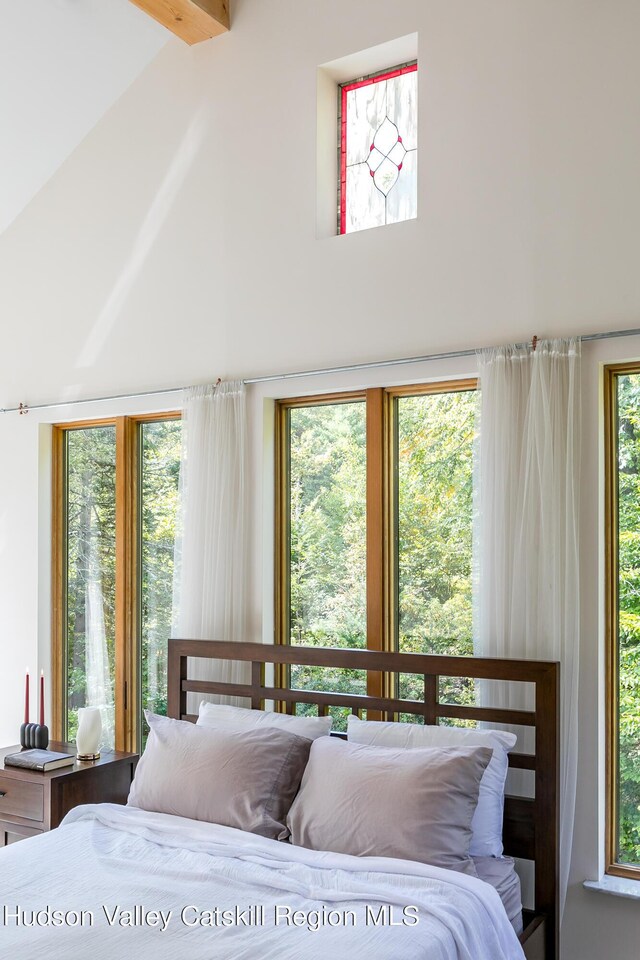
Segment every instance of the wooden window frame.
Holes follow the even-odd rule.
[[[281,399],[276,401],[275,438],[275,643],[288,645],[290,634],[290,614],[289,575],[290,553],[289,498],[290,478],[288,453],[290,440],[288,412],[295,408],[362,401],[366,404],[366,605],[367,649],[394,651],[397,631],[397,552],[394,548],[397,538],[396,494],[397,486],[397,399],[403,397],[477,390],[476,377],[418,384],[369,388],[362,390]],[[397,682],[396,675],[371,672],[367,676],[367,696],[395,697]],[[276,683],[284,688],[290,685],[289,668],[281,666],[276,668]],[[370,711],[368,719],[383,719]]]
[[[606,753],[606,788],[605,843],[606,874],[640,881],[640,866],[619,863],[617,859],[619,843],[619,672],[618,589],[619,576],[618,553],[619,542],[618,529],[618,416],[617,382],[619,375],[640,374],[640,361],[607,365],[604,369],[604,469],[605,526],[605,691]]]
[[[73,431],[108,426],[115,426],[116,442],[115,486],[116,490],[115,624],[115,668],[114,691],[115,717],[115,750],[133,752],[139,750],[140,732],[138,720],[140,704],[139,675],[141,626],[138,613],[140,537],[140,426],[147,423],[181,419],[180,410],[156,413],[92,419],[52,425],[52,732],[52,739],[64,741],[67,731],[67,651],[66,636],[67,606],[67,541],[66,471],[67,467],[66,437]]]

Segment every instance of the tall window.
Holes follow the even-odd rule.
[[[458,391],[401,396],[395,400],[394,433],[394,471],[396,479],[394,502],[396,535],[393,539],[397,574],[394,593],[395,621],[395,647],[401,652],[420,652],[453,655],[472,655],[472,528],[473,458],[476,412],[476,391]],[[471,681],[441,678],[442,701],[470,703],[475,699]],[[402,698],[419,699],[423,694],[423,677],[400,676],[397,690]]]
[[[415,218],[417,214],[417,63],[413,62],[341,85],[339,101],[339,230],[341,234]]]
[[[277,432],[277,551],[276,616],[278,641],[293,644],[457,654],[472,654],[471,611],[472,483],[476,398],[474,380],[420,387],[373,389],[360,393],[280,401]],[[387,681],[361,672],[297,666],[291,669],[290,684],[295,688],[377,693]],[[420,698],[422,692],[415,677],[403,676],[392,680],[402,698]],[[446,696],[466,702],[473,692],[444,683]],[[341,709],[331,709],[339,726],[344,720]]]
[[[287,641],[302,645],[367,647],[366,566],[366,489],[367,485],[366,404],[361,398],[353,398],[342,402],[308,404],[284,407],[288,468],[286,523],[288,527],[287,551]],[[346,689],[366,693],[365,673],[361,671],[346,672],[319,668],[294,667],[291,671],[291,685],[311,689]]]
[[[53,619],[54,707],[54,734],[63,739],[75,737],[79,706],[101,706],[106,743],[124,749],[137,749],[143,736],[142,711],[146,707],[158,713],[166,713],[166,661],[171,622],[173,555],[180,456],[181,424],[175,413],[167,416],[128,418],[65,425],[54,428],[54,615]]]
[[[607,543],[608,725],[608,857],[609,873],[640,878],[640,364],[610,366],[606,371],[606,516]]]

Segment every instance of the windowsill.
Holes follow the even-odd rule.
[[[609,875],[605,875],[600,881],[585,880],[583,886],[588,889],[601,893],[629,899],[640,900],[640,876],[637,880]]]

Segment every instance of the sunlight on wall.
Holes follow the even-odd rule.
[[[91,367],[97,360],[112,328],[116,324],[124,303],[152,248],[181,189],[201,145],[205,126],[204,113],[201,108],[191,121],[162,183],[142,223],[129,257],[84,345],[76,366],[80,368]]]

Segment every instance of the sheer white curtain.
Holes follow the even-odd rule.
[[[580,343],[578,339],[539,341],[536,350],[517,346],[483,351],[478,355],[481,399],[476,535],[476,560],[477,578],[475,646],[478,655],[561,660],[560,902],[562,911],[568,883],[576,793],[579,620],[579,552],[578,548],[580,441]],[[513,690],[501,700],[503,705],[522,706],[522,691]],[[501,703],[493,694],[493,705]]]
[[[247,494],[245,389],[242,381],[231,381],[212,386],[189,388],[184,395],[182,417],[182,450],[180,474],[180,504],[174,568],[173,636],[190,639],[212,639],[238,642],[246,639],[246,498]],[[247,673],[241,664],[194,660],[189,662],[189,677],[195,679],[214,679],[226,682],[244,682]],[[188,698],[188,712],[195,712],[202,695],[190,694]],[[225,702],[238,703],[236,699],[225,698]]]
[[[110,670],[104,614],[104,602],[101,563],[98,548],[99,532],[93,528],[94,504],[89,500],[87,511],[88,531],[85,545],[87,569],[85,585],[85,652],[86,706],[100,707],[102,723],[102,732],[101,745],[104,749],[113,749],[115,744],[115,713],[112,678]]]

